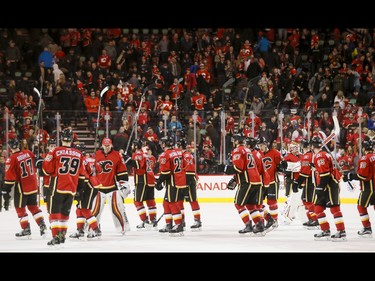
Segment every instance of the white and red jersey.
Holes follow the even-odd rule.
[[[250,149],[244,146],[245,145],[241,145],[233,149],[231,155],[232,159],[233,167],[236,172],[236,182],[241,183],[243,182],[257,184],[262,184],[262,179],[258,170],[256,161],[255,160],[253,154]]]
[[[264,167],[264,168],[268,173],[270,177],[270,183],[278,182],[277,168],[280,164],[281,160],[281,153],[275,149],[271,149],[266,152],[262,152],[262,160]]]
[[[196,170],[195,161],[194,157],[192,153],[188,151],[184,151],[183,154],[183,159],[185,167],[185,171],[187,175],[193,175],[197,178]]]
[[[262,178],[263,184],[264,187],[268,187],[270,183],[270,177],[268,173],[269,172],[264,169],[262,158],[262,153],[259,151],[255,149],[250,149],[252,153],[257,166],[258,171]]]
[[[186,175],[183,158],[182,151],[176,148],[172,149],[168,149],[159,155],[158,161],[160,164],[159,169],[161,175],[170,175],[169,184],[177,188],[186,188]]]
[[[183,91],[183,87],[180,83],[176,84],[173,83],[169,88],[169,92],[171,93],[171,99],[174,100],[179,99],[181,98],[181,94]]]
[[[77,149],[70,147],[59,146],[54,149],[48,153],[44,160],[42,167],[44,174],[48,174],[51,176],[50,181],[50,185],[56,192],[75,195],[77,188],[79,179],[86,180],[86,173],[85,169],[83,165],[83,156],[81,152]]]
[[[27,195],[33,194],[38,192],[38,182],[36,174],[35,160],[35,156],[33,152],[29,150],[23,150],[14,153],[6,160],[5,167],[5,177],[4,182],[7,187],[8,185],[8,190],[13,187],[17,188],[20,191],[24,194]]]
[[[101,184],[97,177],[97,171],[101,169],[99,165],[97,163],[95,159],[89,156],[85,157],[84,156],[84,160],[83,164],[87,173],[87,174],[89,181],[89,186],[93,188],[100,188],[101,186]]]
[[[210,82],[211,78],[209,71],[206,69],[198,69],[196,73],[196,77],[197,79],[201,76],[208,84]]]
[[[38,141],[42,144],[47,144],[47,143],[50,138],[50,136],[46,130],[40,128],[38,133],[36,137]]]
[[[301,164],[301,168],[299,174],[299,175],[304,177],[307,178],[311,177],[312,173],[310,164],[312,163],[313,154],[311,151],[307,151],[309,152],[304,153],[301,158],[300,160]]]
[[[284,158],[285,161],[289,162],[296,163],[301,161],[301,155],[297,154],[297,155],[293,153],[288,153]],[[286,176],[292,179],[297,180],[299,176],[299,172],[294,172],[288,171],[286,174]]]
[[[329,154],[325,151],[322,150],[317,153],[314,156],[313,162],[316,170],[318,174],[317,179],[317,184],[320,184],[320,179],[323,177],[330,176],[332,175],[334,171],[333,160],[330,154]]]
[[[375,154],[373,153],[369,153],[364,155],[359,159],[356,172],[359,179],[363,181],[372,181],[372,185],[374,183],[375,175],[374,171],[375,169],[374,165],[375,163]]]
[[[204,94],[200,93],[196,95],[195,95],[191,98],[191,102],[195,109],[198,110],[204,110],[204,105],[207,104],[206,96]]]
[[[134,169],[135,173],[134,178],[135,185],[136,185],[140,182],[146,183],[149,186],[154,186],[155,184],[155,176],[153,170],[153,164],[151,160],[152,160],[142,149],[138,149],[132,154],[132,158],[135,162],[135,166]]]
[[[97,174],[98,179],[103,186],[98,189],[102,191],[104,190],[117,189],[116,182],[121,180],[128,181],[128,174],[126,166],[122,156],[119,152],[111,149],[107,155],[101,148],[100,150],[96,151],[94,158],[100,167]]]
[[[227,134],[232,134],[234,133],[235,125],[235,121],[233,117],[231,116],[227,116],[225,130]]]
[[[98,61],[97,63],[99,68],[108,69],[111,65],[111,60],[109,56],[107,55],[101,55],[98,57]]]

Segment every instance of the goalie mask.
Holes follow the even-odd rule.
[[[295,155],[299,153],[298,146],[298,144],[294,142],[291,142],[289,145],[289,152]]]

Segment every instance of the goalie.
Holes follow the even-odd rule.
[[[124,200],[130,193],[130,186],[128,182],[128,172],[124,161],[120,153],[113,149],[112,141],[108,138],[104,138],[102,141],[102,148],[97,151],[96,152],[94,157],[101,168],[97,173],[97,177],[102,186],[97,190],[99,191],[95,199],[95,202],[92,211],[93,215],[97,218],[98,223],[100,226],[100,220],[104,207],[106,199],[110,207],[114,223],[117,230],[124,236],[125,232],[130,230],[129,224],[127,220],[127,216],[125,211]]]

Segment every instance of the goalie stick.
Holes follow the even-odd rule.
[[[108,91],[109,87],[107,86],[101,90],[99,97],[99,105],[97,115],[96,126],[95,137],[94,148],[94,152],[93,154],[95,155],[97,149],[98,133],[99,122],[101,106],[101,100],[104,94]]]

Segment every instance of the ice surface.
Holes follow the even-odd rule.
[[[102,235],[101,240],[85,241],[78,241],[67,239],[64,248],[52,249],[46,243],[51,239],[50,232],[45,240],[39,234],[39,229],[35,222],[30,215],[32,235],[32,240],[16,240],[14,234],[20,230],[17,216],[13,207],[8,211],[0,212],[1,231],[0,236],[0,252],[4,253],[11,252],[17,253],[21,252],[34,253],[66,252],[83,253],[91,252],[149,253],[175,253],[179,252],[218,253],[265,253],[276,252],[289,253],[342,252],[375,252],[375,238],[358,238],[357,233],[362,227],[355,204],[341,204],[347,234],[347,241],[343,242],[321,241],[314,241],[313,235],[320,230],[307,230],[303,228],[300,221],[296,220],[289,225],[281,225],[276,229],[268,233],[263,237],[256,237],[240,236],[237,231],[244,226],[233,204],[229,203],[201,203],[201,215],[203,227],[201,232],[192,232],[189,227],[194,223],[190,205],[185,203],[186,225],[186,230],[183,237],[171,237],[167,234],[161,234],[157,231],[137,231],[135,226],[141,222],[133,204],[125,204],[132,230],[123,236],[115,230],[108,206],[104,210],[101,223]],[[76,227],[75,206],[71,211],[71,217],[69,222],[68,235],[75,231]],[[336,231],[331,213],[327,209],[327,217],[331,227],[331,233]],[[369,210],[370,220],[375,222],[374,210],[371,206]],[[162,214],[162,205],[157,203],[158,217]],[[164,227],[165,223],[163,217],[159,224],[159,228]],[[45,215],[45,207],[41,206]],[[280,208],[284,203],[280,203]]]

